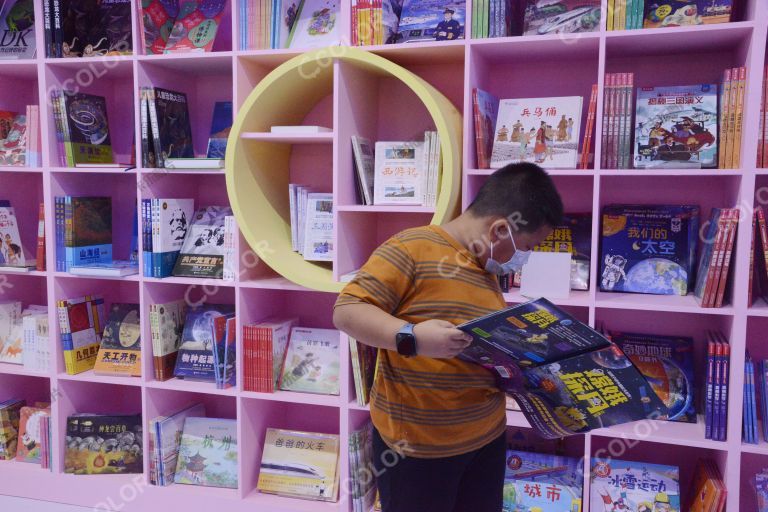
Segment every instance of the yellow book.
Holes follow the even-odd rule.
[[[731,78],[731,69],[725,69],[723,77],[722,90],[720,104],[719,135],[719,140],[718,167],[722,169],[727,168],[728,152],[728,142],[730,102]]]
[[[359,2],[358,15],[358,35],[361,46],[370,45],[371,37],[370,33],[371,29],[370,19],[369,15],[370,11],[370,1]]]
[[[624,30],[626,26],[626,0],[617,0],[618,4],[617,13],[617,23],[615,23],[617,30]]]
[[[730,73],[730,87],[729,102],[727,144],[728,143],[726,158],[726,168],[730,169],[734,169],[735,132],[736,109],[738,98],[738,68],[731,68]]]
[[[66,373],[71,374],[76,374],[93,369],[95,364],[100,342],[101,323],[104,316],[103,311],[103,298],[96,296],[86,296],[76,299],[71,299],[59,301],[59,317]]]
[[[377,0],[377,6],[375,10],[375,16],[376,38],[376,45],[383,45],[383,33],[382,20],[383,22],[382,11],[381,0]]]
[[[95,362],[94,373],[102,375],[141,376],[141,349],[140,338],[141,330],[139,318],[139,304],[113,303],[110,308],[109,317],[103,332],[97,358]]]
[[[614,10],[614,6],[615,0],[608,0],[607,12],[606,21],[607,22],[606,29],[610,31],[614,30],[613,23]]]
[[[743,111],[745,95],[746,67],[741,66],[738,70],[737,95],[734,127],[732,148],[733,156],[733,168],[740,168],[740,156],[743,128]]]
[[[338,500],[339,482],[339,435],[284,430],[280,429],[267,428],[257,487],[262,492],[292,497],[334,502]]]

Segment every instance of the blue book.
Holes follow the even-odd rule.
[[[606,292],[625,292],[670,295],[687,295],[694,285],[696,244],[699,222],[699,206],[635,205],[610,205],[604,207],[602,216],[601,279],[600,290]]]
[[[717,348],[713,340],[709,339],[708,343],[707,357],[706,376],[705,405],[705,439],[713,439],[712,431],[713,419],[714,385],[715,356]]]
[[[703,301],[705,288],[709,271],[714,253],[714,247],[717,235],[722,209],[718,208],[713,208],[710,215],[709,223],[704,238],[701,240],[702,246],[700,250],[701,255],[699,261],[696,274],[696,282],[694,290],[694,294],[699,301]]]
[[[722,379],[720,403],[719,434],[718,440],[725,441],[727,437],[728,401],[729,391],[730,354],[730,347],[728,341],[721,335],[721,342],[723,346],[722,363]]]
[[[200,306],[189,309],[184,324],[181,342],[174,370],[174,377],[181,378],[215,382],[215,361],[213,349],[213,320],[218,317],[230,317],[234,315],[234,305],[205,304]]]
[[[750,366],[751,362],[748,354],[745,360],[744,371],[743,399],[742,434],[742,441],[751,444],[757,442],[753,439],[752,432],[752,401],[750,396],[751,392],[750,379],[750,374],[751,370]]]
[[[760,393],[761,415],[763,440],[768,442],[768,394],[766,390],[767,381],[766,376],[766,370],[768,369],[766,365],[766,360],[762,360],[758,362],[759,382],[758,392]]]
[[[464,38],[466,17],[466,1],[414,0],[404,0],[398,30],[398,43],[410,43],[424,41],[450,41]]]
[[[593,458],[591,463],[590,510],[600,510],[601,503],[604,510],[629,510],[633,511],[650,510],[664,510],[676,512],[681,510],[679,468],[675,466],[618,460],[610,458],[606,459]],[[653,507],[656,502],[666,503],[669,507],[659,508]]]
[[[219,101],[215,103],[207,151],[207,158],[217,158],[222,159],[225,157],[227,141],[231,127],[233,123],[233,107],[231,101]]]
[[[580,459],[541,453],[507,450],[502,511],[513,512],[538,510],[542,512],[556,512],[581,510],[583,479],[583,465]]]
[[[64,237],[65,271],[69,271],[72,266],[81,266],[100,263],[110,263],[112,259],[112,206],[110,197],[79,197],[65,196],[65,233]]]

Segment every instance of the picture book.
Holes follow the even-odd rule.
[[[294,327],[291,332],[279,385],[280,390],[335,395],[339,394],[340,353],[339,348],[340,334],[338,330]]]
[[[186,301],[182,300],[174,302],[150,305],[150,328],[152,339],[154,374],[156,380],[164,381],[172,378],[176,362],[179,347],[181,343],[184,321],[186,317]]]
[[[477,88],[473,88],[473,101],[474,123],[476,146],[477,164],[478,168],[483,169],[491,168],[491,156],[493,148],[495,124],[498,116],[499,104],[499,99],[492,94]]]
[[[83,413],[69,416],[67,422],[64,469],[65,473],[73,473],[77,475],[90,474],[130,474],[143,472],[143,451],[142,422],[140,414],[128,415],[104,415]]]
[[[668,414],[659,418],[674,421],[697,423],[696,405],[698,397],[695,389],[693,356],[694,352],[694,340],[689,337],[665,336],[609,331],[609,338],[616,343],[647,380],[656,394],[664,403],[668,410]]]
[[[112,262],[112,197],[76,197],[66,196],[64,212],[65,230],[64,236],[65,270],[67,271],[73,266],[77,266]]]
[[[36,56],[35,17],[34,0],[5,0],[0,11],[0,55],[0,59],[31,59]]]
[[[562,223],[556,227],[545,239],[542,243],[534,247],[533,251],[544,252],[571,252],[571,275],[570,286],[572,290],[588,290],[591,254],[591,241],[592,215],[588,212],[578,214],[564,214]],[[513,282],[514,286],[520,286],[522,271],[514,273]]]
[[[179,11],[172,28],[167,38],[164,53],[186,52],[193,51],[202,52],[200,51],[210,52],[213,47],[218,28],[221,24],[226,5],[226,0],[179,0]]]
[[[0,201],[0,266],[13,266],[22,267],[26,266],[26,260],[24,251],[20,236],[18,222],[14,207],[11,206],[9,201]]]
[[[733,0],[646,0],[645,6],[643,28],[675,27],[679,26],[724,23],[731,21]]]
[[[234,309],[233,305],[204,304],[199,306],[188,308],[174,372],[174,377],[215,382],[214,368],[213,337],[212,322],[217,317],[234,315]]]
[[[106,99],[102,96],[93,95],[80,92],[76,93],[67,92],[64,96],[68,143],[70,147],[74,164],[88,164],[113,163],[113,154],[110,136]]]
[[[25,399],[15,399],[11,398],[0,402],[0,460],[11,460],[15,459],[17,451],[20,415],[20,411],[26,404]]]
[[[491,157],[491,168],[500,168],[510,163],[521,162],[532,162],[549,169],[561,168],[576,169],[579,148],[583,98],[579,96],[566,97],[506,99],[500,101]]]
[[[398,30],[398,43],[410,43],[424,41],[450,41],[465,38],[466,10],[466,1],[404,0]]]
[[[601,17],[599,0],[528,0],[525,9],[523,35],[536,35],[599,31]]]
[[[8,125],[6,136],[0,139],[0,165],[9,166],[26,166],[31,164],[28,158],[31,141],[29,131],[29,117],[25,114],[20,113],[13,116]]]
[[[152,264],[154,277],[162,278],[171,276],[189,229],[191,221],[195,212],[194,207],[194,199],[157,198],[152,200],[151,206],[152,224],[152,234],[154,238],[152,245]]]
[[[686,295],[692,288],[695,282],[695,259],[699,220],[699,207],[682,205],[608,205],[603,208],[601,256],[601,292],[628,292],[667,295]]]
[[[74,299],[67,299],[59,300],[57,304],[61,340],[66,372],[72,375],[93,369],[96,359],[106,316],[104,312],[104,299],[100,296],[86,296]]]
[[[424,142],[391,142],[377,141],[375,147],[374,205],[395,205],[400,204],[421,205],[423,201],[423,189],[425,167]]]
[[[373,433],[373,424],[368,420],[359,429],[350,431],[348,444],[349,456],[349,469],[351,484],[351,494],[354,512],[373,510],[377,490],[375,478],[370,478],[369,475],[373,468],[373,461],[374,455],[372,443]]]
[[[267,428],[257,486],[260,492],[325,501],[334,501],[338,500],[339,482],[339,435],[323,434]]]
[[[83,54],[84,57],[102,56],[129,55],[133,53],[132,40],[132,17],[130,0],[101,0],[98,4],[98,13],[95,18],[99,21],[89,28],[89,36],[90,50],[87,45]]]
[[[718,158],[718,84],[697,84],[699,85],[662,87],[640,87],[637,91],[634,145],[634,168],[653,168],[660,167],[683,168],[717,168]]]
[[[42,435],[40,426],[42,417],[50,416],[50,407],[35,407],[25,406],[20,409],[17,452],[16,455],[16,460],[20,462],[26,462],[39,464],[41,460],[41,449]]]
[[[306,49],[317,48],[340,44],[340,0],[303,0],[299,5],[297,15],[287,41],[288,48]]]
[[[23,364],[24,333],[23,328],[23,314],[20,301],[4,301],[0,303],[0,363]]]
[[[719,469],[716,463],[711,459],[700,459],[697,463],[695,476],[690,487],[689,512],[721,512],[725,509],[726,489]]]
[[[609,459],[604,460],[593,458],[591,462],[590,511],[599,512],[606,510],[639,510],[675,512],[681,512],[679,468],[674,466]]]
[[[145,54],[163,54],[169,37],[175,21],[179,13],[179,0],[141,0],[141,13],[140,20],[143,34],[144,50]]]
[[[155,146],[154,150],[157,161],[159,167],[163,167],[166,158],[191,158],[195,156],[193,150],[191,129],[187,97],[185,93],[155,87],[149,93],[149,105],[150,123]]]
[[[356,179],[360,204],[369,205],[374,204],[374,193],[375,157],[373,147],[370,140],[357,136],[352,136],[352,144],[356,173]]]
[[[553,438],[582,433],[598,428],[667,414],[667,409],[642,375],[618,347],[596,331],[559,309],[547,300],[542,298],[499,311],[458,326],[460,330],[472,335],[473,341],[458,357],[482,365],[494,374],[498,386],[514,398],[531,425],[542,437]]]
[[[222,206],[209,206],[199,209],[195,212],[175,264],[173,271],[174,276],[191,277],[222,278],[223,271],[225,222],[225,217],[233,214],[231,208]]]
[[[179,444],[183,434],[185,420],[189,417],[202,417],[206,414],[204,404],[197,403],[184,408],[168,416],[160,416],[150,421],[151,434],[155,436],[155,449],[153,455],[157,455],[156,466],[158,477],[157,485],[167,486],[174,483],[176,470],[178,462]]]
[[[174,479],[175,483],[236,489],[238,485],[238,445],[236,420],[230,419],[193,417],[189,416],[184,422],[184,427],[179,447],[178,460]]]
[[[580,459],[543,453],[507,450],[502,512],[538,511],[543,512],[547,511],[558,512],[581,510],[583,479],[583,465]]]
[[[212,324],[212,337],[214,361],[214,378],[217,389],[226,389],[235,385],[236,373],[236,349],[235,345],[236,337],[236,318],[232,316],[228,317],[221,316],[213,319]]]
[[[224,159],[226,150],[227,141],[233,121],[233,107],[231,101],[217,101],[214,106],[212,121],[206,157],[211,158]]]
[[[104,329],[99,350],[94,368],[94,373],[107,375],[141,376],[141,344],[140,308],[139,304],[113,303],[109,309],[107,321]]]
[[[306,210],[306,225],[304,231],[303,257],[306,261],[333,261],[335,255],[333,240],[334,236],[333,229],[333,194],[327,193],[309,193],[307,197]]]

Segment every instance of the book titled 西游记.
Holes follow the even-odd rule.
[[[422,205],[424,201],[424,191],[426,166],[423,141],[413,142],[398,142],[378,141],[375,145],[374,205]]]

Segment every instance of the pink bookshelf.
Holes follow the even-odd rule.
[[[339,503],[319,503],[260,494],[256,488],[265,429],[275,427],[339,434],[342,482],[348,473],[348,435],[370,417],[368,407],[357,406],[347,347],[342,336],[340,397],[282,392],[267,394],[244,391],[241,366],[236,387],[218,391],[213,384],[154,379],[149,321],[150,304],[182,299],[235,305],[239,327],[273,315],[294,315],[304,326],[330,328],[335,294],[312,290],[284,278],[255,256],[242,234],[238,239],[238,278],[233,282],[184,278],[152,279],[139,275],[121,279],[83,278],[55,271],[54,197],[61,195],[107,195],[113,198],[114,257],[127,260],[137,201],[148,198],[192,197],[196,207],[229,204],[224,170],[103,169],[60,168],[49,91],[66,85],[106,97],[116,162],[140,161],[138,87],[154,85],[187,93],[196,156],[204,156],[215,101],[232,101],[237,113],[255,86],[282,64],[302,53],[301,49],[238,50],[238,9],[233,0],[227,9],[211,54],[140,55],[89,59],[45,59],[42,23],[37,24],[38,58],[26,61],[0,61],[0,110],[22,110],[26,104],[41,104],[42,163],[39,168],[0,168],[0,199],[10,199],[17,212],[23,245],[34,255],[39,203],[45,202],[48,270],[23,274],[0,273],[0,298],[49,305],[53,365],[47,373],[32,372],[15,365],[0,364],[0,400],[19,396],[31,401],[52,400],[54,460],[51,473],[30,464],[0,461],[0,493],[106,509],[140,510],[179,506],[191,512],[208,510],[310,512],[352,510],[344,483]],[[768,201],[760,188],[768,185],[768,170],[754,168],[761,84],[768,40],[768,6],[762,0],[738,0],[737,21],[723,25],[533,37],[513,37],[363,48],[412,71],[443,94],[463,115],[460,205],[465,209],[492,170],[477,168],[471,88],[480,87],[502,98],[583,95],[582,135],[592,83],[599,86],[593,147],[596,157],[587,170],[564,169],[552,171],[568,212],[593,212],[591,288],[556,302],[581,320],[615,330],[693,336],[697,380],[704,376],[706,329],[720,329],[729,338],[732,349],[727,442],[705,440],[703,418],[696,424],[657,422],[622,425],[565,440],[566,454],[587,459],[613,449],[615,458],[680,465],[683,506],[697,458],[712,457],[723,474],[728,491],[727,512],[755,510],[749,479],[768,464],[768,443],[745,445],[741,442],[743,368],[745,349],[755,358],[768,358],[764,335],[768,329],[768,305],[761,299],[747,306],[751,207]],[[242,141],[253,155],[278,146],[287,160],[288,175],[275,176],[275,180],[306,184],[335,194],[337,258],[330,264],[335,279],[360,267],[377,245],[399,230],[431,222],[435,208],[366,207],[358,204],[350,139],[355,134],[374,140],[408,140],[435,126],[430,114],[413,91],[397,79],[331,57],[326,68],[307,67],[305,79],[314,81],[312,95],[294,98],[289,87],[273,98],[284,108],[282,119],[255,119]],[[604,73],[634,72],[636,86],[718,82],[725,67],[748,66],[741,168],[729,170],[621,170],[600,168]],[[631,202],[699,204],[703,221],[712,207],[743,207],[725,308],[701,309],[693,298],[603,293],[599,291],[599,213],[606,203]],[[202,401],[210,415],[238,420],[239,489],[228,490],[179,485],[160,487],[148,485],[148,427],[151,419]],[[57,330],[56,300],[100,292],[108,302],[134,302],[142,306],[142,377],[128,378],[66,374]],[[63,473],[66,416],[75,412],[143,413],[145,474],[112,476],[71,476]],[[317,135],[271,135],[269,124],[325,125],[334,131]],[[339,26],[349,41],[351,0],[343,0]],[[510,431],[530,429],[520,412],[507,411]],[[134,49],[140,48],[137,0],[134,6]],[[511,305],[525,300],[514,288],[504,297]],[[585,475],[584,510],[589,510],[589,480]],[[270,199],[288,205],[281,187]],[[42,21],[42,1],[36,0],[36,16]]]

